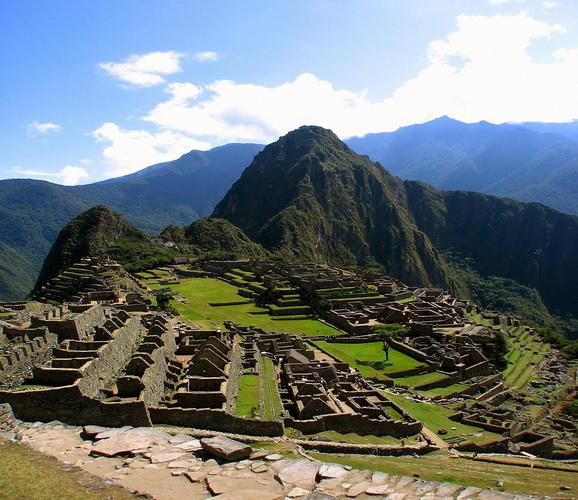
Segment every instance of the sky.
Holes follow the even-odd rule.
[[[0,0],[0,178],[34,178],[67,185],[84,184],[131,173],[152,164],[174,159],[194,148],[202,150],[230,142],[268,143],[302,125],[318,125],[333,129],[342,139],[372,132],[385,132],[445,115],[467,122],[485,120],[495,123],[533,121],[562,122],[578,119],[578,3],[574,0],[298,0],[256,1],[182,0]]]

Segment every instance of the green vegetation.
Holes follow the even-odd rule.
[[[260,407],[260,390],[259,377],[255,374],[244,374],[240,377],[235,410],[235,415],[254,418],[258,415]]]
[[[387,397],[415,418],[422,422],[427,428],[436,433],[441,429],[447,430],[447,434],[443,436],[444,439],[455,438],[461,438],[465,441],[471,441],[475,443],[482,443],[487,442],[501,438],[499,434],[494,433],[475,427],[463,424],[449,419],[449,416],[453,414],[453,410],[438,404],[413,401],[402,396],[389,393],[384,393]]]
[[[425,385],[435,382],[446,380],[448,377],[447,375],[439,372],[434,371],[427,373],[405,377],[404,378],[396,379],[396,385],[407,387],[418,388]]]
[[[574,400],[564,405],[562,410],[564,414],[571,416],[575,418],[578,418],[578,399],[575,398]]]
[[[122,488],[109,485],[104,481],[79,470],[64,466],[54,458],[34,451],[20,444],[9,442],[0,442],[0,498],[12,499],[43,500],[58,498],[76,500],[100,500],[104,498],[111,500],[127,500],[135,497]]]
[[[350,150],[334,133],[321,127],[303,126],[266,147],[253,161],[213,211],[213,216],[226,219],[242,229],[246,235],[283,259],[319,262],[351,266],[364,266],[373,261],[399,273],[399,278],[409,282],[434,283],[449,285],[450,277],[448,268],[427,237],[420,233],[405,205],[398,202],[398,193],[405,190],[402,182],[374,163]]]
[[[350,343],[335,343],[324,341],[317,341],[317,345],[337,358],[347,363],[353,368],[358,369],[363,376],[369,379],[378,380],[390,380],[389,374],[426,366],[424,364],[392,348],[390,350],[389,360],[385,361],[381,342],[374,342],[354,344]]]
[[[163,311],[172,313],[176,312],[176,311],[170,302],[174,297],[172,292],[169,287],[163,287],[152,291],[152,295],[156,298],[158,308]]]
[[[230,144],[207,151],[193,151],[176,160],[109,181],[77,186],[63,186],[43,181],[24,179],[0,180],[0,299],[22,299],[33,288],[42,264],[59,233],[72,218],[96,205],[105,205],[122,214],[129,223],[150,234],[157,234],[170,224],[184,225],[210,212],[216,203],[236,180],[262,146],[254,144]]]
[[[382,344],[382,349],[385,354],[385,360],[389,362],[390,340],[397,335],[405,335],[411,330],[407,327],[401,327],[398,325],[383,325],[374,328],[373,331],[378,337]]]
[[[281,322],[272,320],[267,309],[258,307],[237,294],[237,288],[225,281],[209,278],[182,278],[179,284],[169,285],[174,294],[184,297],[188,302],[182,303],[174,301],[170,302],[180,314],[193,321],[198,320],[212,320],[222,327],[224,321],[230,320],[240,325],[248,326],[252,325],[271,331],[280,331],[298,334],[304,336],[327,335],[339,335],[338,331],[323,323],[313,319],[307,319]],[[238,305],[213,306],[209,304],[239,302],[246,301],[246,303]],[[149,283],[150,288],[159,288],[157,284]]]
[[[545,341],[561,349],[573,359],[578,359],[578,340],[569,340],[559,333],[551,330],[548,328],[540,328],[537,330],[541,335]],[[578,330],[577,320],[574,320],[571,324],[576,326],[573,329],[574,332]]]
[[[176,253],[155,242],[146,234],[128,224],[122,217],[103,206],[97,206],[82,213],[67,224],[58,237],[45,260],[37,282],[37,288],[87,255],[106,254],[119,262],[129,271],[135,271],[171,262]]]
[[[505,383],[516,388],[522,388],[528,381],[533,372],[545,355],[550,350],[549,346],[527,332],[524,332],[511,342],[506,356],[507,366],[503,373]]]
[[[216,259],[267,258],[268,252],[248,238],[243,231],[226,220],[215,218],[204,218],[196,221],[184,229],[184,238],[192,255],[199,260],[211,258]],[[178,239],[175,243],[183,245],[183,241]]]
[[[462,485],[469,485],[487,489],[496,489],[496,480],[503,480],[503,491],[556,496],[560,495],[559,485],[567,485],[572,488],[572,492],[578,489],[578,474],[574,473],[536,469],[511,465],[488,463],[456,457],[439,452],[426,455],[419,458],[404,456],[372,456],[328,454],[313,452],[309,452],[310,457],[318,460],[347,465],[358,469],[383,471],[393,475],[408,476],[410,470],[412,474],[417,474],[421,480],[456,483]]]
[[[465,390],[469,387],[460,383],[455,383],[457,384],[452,384],[445,387],[441,387],[428,390],[425,391],[421,390],[416,391],[422,395],[430,397],[443,396],[448,396]]]
[[[275,367],[271,359],[265,356],[261,356],[261,381],[263,392],[263,418],[269,420],[277,419],[282,414],[283,408],[279,394],[276,379]]]

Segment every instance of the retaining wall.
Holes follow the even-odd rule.
[[[412,436],[420,432],[423,426],[421,422],[405,422],[395,421],[373,420],[361,414],[333,414],[320,416],[309,420],[297,420],[290,417],[285,418],[285,425],[296,429],[306,434],[310,434],[322,432],[328,430],[333,430],[344,434],[349,433],[355,433],[361,435],[366,435],[404,437]]]
[[[138,426],[151,426],[151,421],[146,406],[142,401],[111,403],[84,396],[77,383],[73,385],[63,387],[14,392],[0,391],[0,401],[11,404],[14,415],[21,420],[46,422],[57,420],[72,425],[85,425],[89,423],[97,425],[116,427],[125,425]]]
[[[205,409],[171,408],[151,407],[149,410],[151,419],[154,424],[164,424],[198,428],[218,431],[259,436],[267,436],[274,437],[283,435],[283,423],[279,421],[270,421],[249,419],[232,415],[221,410]]]

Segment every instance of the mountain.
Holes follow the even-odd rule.
[[[215,209],[212,216],[226,219],[239,227],[252,239],[280,256],[343,265],[381,264],[390,274],[413,284],[448,286],[474,297],[479,279],[503,278],[506,288],[512,290],[515,281],[520,298],[527,294],[541,309],[542,299],[553,313],[578,315],[578,217],[561,213],[536,203],[528,204],[471,192],[443,192],[421,182],[403,181],[391,175],[380,166],[353,152],[330,131],[317,127],[302,127],[268,146],[257,156]],[[464,272],[456,272],[455,258],[466,262],[477,279],[463,279]]]
[[[254,144],[231,144],[204,151],[192,151],[173,161],[154,165],[131,175],[88,185],[69,187],[42,181],[20,179],[0,181],[0,299],[23,298],[32,288],[42,263],[59,232],[69,220],[92,206],[103,204],[121,213],[130,223],[151,234],[156,234],[170,224],[184,225],[199,217],[209,214],[262,146]]]
[[[269,253],[261,246],[248,238],[243,231],[226,220],[215,218],[202,218],[185,227],[168,226],[158,237],[165,243],[197,259],[209,258],[214,259],[224,259],[255,258],[264,259],[270,257]]]
[[[83,257],[101,254],[106,254],[119,262],[129,271],[135,271],[171,262],[176,253],[170,250],[160,243],[153,240],[150,236],[126,222],[122,217],[105,206],[99,205],[82,213],[70,221],[59,234],[43,264],[35,288],[38,289],[50,279],[56,276],[78,261]]]
[[[369,160],[354,153],[330,131],[319,127],[301,127],[268,146],[257,156],[215,209],[212,216],[226,219],[242,229],[250,238],[284,258],[292,258],[343,265],[362,265],[376,262],[390,269],[395,269],[398,276],[409,283],[433,284],[447,286],[451,283],[447,266],[424,234],[417,229],[405,206],[405,195],[403,183]]]
[[[578,214],[578,122],[563,124],[532,123],[495,125],[487,122],[467,124],[447,117],[443,117],[426,123],[404,127],[392,133],[369,134],[364,137],[348,139],[347,143],[356,152],[367,155],[395,175],[407,180],[421,180],[441,189],[475,191],[514,198],[523,201],[537,201],[567,213]]]
[[[537,203],[524,203],[477,193],[456,191],[444,192],[420,182],[405,181],[409,209],[417,225],[431,240],[434,246],[444,253],[452,252],[468,260],[476,272],[483,276],[495,276],[507,278],[539,291],[541,297],[550,311],[556,314],[578,316],[578,217],[562,213]]]

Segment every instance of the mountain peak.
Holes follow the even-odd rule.
[[[257,156],[213,212],[213,217],[226,219],[244,231],[247,236],[270,250],[286,258],[343,265],[362,265],[373,259],[411,283],[449,284],[446,269],[426,238],[414,226],[403,204],[405,195],[402,183],[365,157],[359,156],[350,149],[331,131],[320,127],[306,126],[293,131],[267,147]],[[395,230],[382,232],[381,228],[395,226]]]

